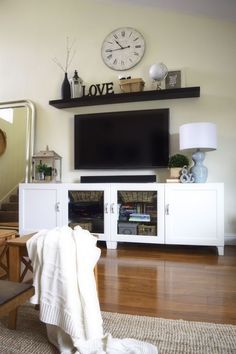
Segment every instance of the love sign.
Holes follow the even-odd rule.
[[[85,89],[86,88],[83,84],[82,89],[83,96],[92,96],[101,95],[114,94],[113,86],[113,82],[109,82],[107,83],[97,84],[93,84],[88,88],[88,92],[86,94]]]

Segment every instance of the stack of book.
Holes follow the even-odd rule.
[[[180,179],[178,178],[168,178],[167,180],[166,178],[166,183],[180,183]]]
[[[131,215],[130,213],[129,221],[135,221],[150,222],[150,216],[149,214],[133,213]]]

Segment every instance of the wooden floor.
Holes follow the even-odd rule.
[[[107,250],[104,243],[97,243],[102,250],[102,255],[98,264],[99,297],[102,311],[104,311],[153,316],[172,319],[179,319],[219,323],[236,324],[236,246],[225,246],[225,256],[218,256],[215,247],[170,246],[127,244],[118,244],[118,250]]]

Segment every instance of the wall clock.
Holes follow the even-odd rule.
[[[112,69],[120,71],[129,69],[133,67],[139,63],[143,56],[145,51],[145,42],[144,38],[140,32],[133,28],[129,27],[124,27],[113,30],[104,40],[102,46],[101,52],[102,58],[105,64]]]

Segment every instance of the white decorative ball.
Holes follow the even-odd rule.
[[[161,63],[157,63],[159,64],[154,64],[150,67],[149,71],[149,75],[152,80],[160,81],[164,80],[168,73],[168,70],[165,64]]]

